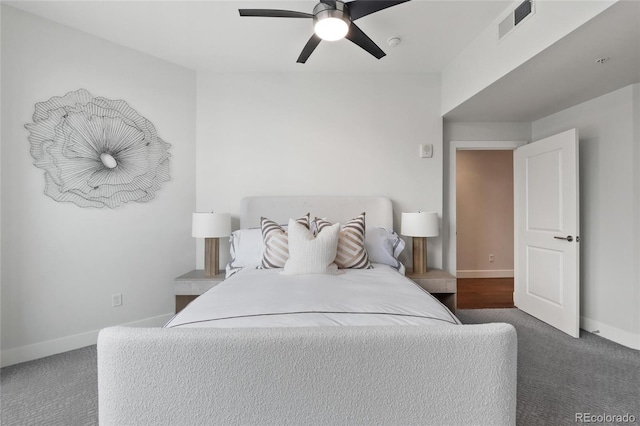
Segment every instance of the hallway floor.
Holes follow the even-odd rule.
[[[457,278],[457,309],[464,309],[504,308],[514,308],[513,300],[514,278]]]

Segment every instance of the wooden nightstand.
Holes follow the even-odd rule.
[[[213,277],[205,277],[204,270],[193,270],[174,279],[174,283],[175,305],[176,313],[180,312],[184,307],[197,297],[223,281],[226,274],[223,272]]]
[[[453,312],[455,313],[457,302],[457,282],[456,277],[446,272],[439,269],[429,269],[425,274],[414,274],[412,270],[408,269],[406,271],[406,276],[415,282],[430,293],[446,306]]]

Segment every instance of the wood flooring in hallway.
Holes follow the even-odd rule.
[[[513,300],[514,278],[457,278],[457,309],[464,309],[503,308],[514,308]]]

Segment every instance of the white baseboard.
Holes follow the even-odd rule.
[[[11,349],[2,350],[0,356],[0,366],[3,367],[29,361],[40,358],[96,344],[98,335],[101,330],[92,330],[92,331],[64,337]],[[138,327],[158,327],[163,325],[173,317],[172,313],[145,319],[124,324],[121,326]]]
[[[638,350],[640,350],[640,334],[636,334],[625,331],[591,319],[580,316],[580,327],[584,330],[627,347]]]
[[[459,270],[455,273],[457,278],[514,278],[514,270],[512,269],[510,270]]]

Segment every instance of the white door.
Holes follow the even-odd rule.
[[[518,148],[514,153],[515,242],[514,287],[514,303],[518,308],[574,337],[579,337],[579,237],[578,170],[578,136],[576,128]]]

